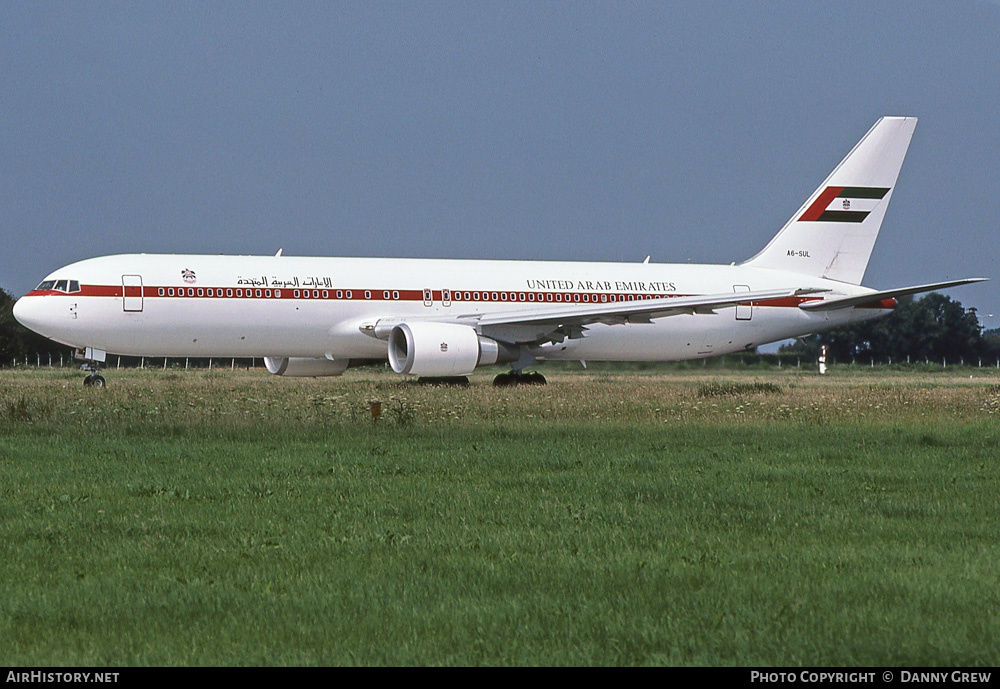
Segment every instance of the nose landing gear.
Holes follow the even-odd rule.
[[[87,362],[81,366],[81,369],[85,371],[90,371],[90,374],[84,378],[83,383],[85,387],[95,387],[102,388],[106,387],[106,381],[104,377],[100,375],[100,367],[94,362]]]
[[[106,381],[99,373],[95,372],[85,377],[83,383],[85,387],[95,387],[102,388],[106,387]]]
[[[106,351],[90,347],[81,347],[76,350],[75,358],[84,360],[81,370],[90,372],[90,375],[85,377],[83,383],[85,387],[97,387],[102,388],[106,387],[106,380],[100,375],[101,365],[106,361]]]

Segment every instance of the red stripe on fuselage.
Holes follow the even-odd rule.
[[[143,286],[141,295],[146,299],[244,300],[248,299],[312,301],[361,301],[424,302],[424,290],[339,289],[326,289],[216,288],[162,287]],[[681,294],[652,294],[589,292],[488,291],[463,289],[450,291],[451,302],[542,304],[600,304],[625,303],[657,298],[696,296]],[[33,290],[24,296],[49,296],[70,298],[87,297],[102,297],[123,298],[122,287],[113,285],[82,285],[80,292],[68,293],[52,290]],[[744,306],[748,305],[786,308],[796,308],[802,303],[823,299],[820,297],[792,297],[740,303]],[[861,305],[857,308],[871,308],[892,309],[897,305],[895,299],[884,299]],[[443,290],[432,290],[432,302],[443,302]],[[168,289],[175,289],[174,296],[169,296]],[[224,296],[231,289],[234,296]],[[470,299],[463,298],[466,292],[470,293]],[[194,290],[194,294],[187,294],[188,289]],[[235,296],[238,289],[243,296]],[[473,296],[478,291],[479,299]],[[160,296],[159,289],[165,290]],[[256,296],[259,289],[261,296]]]

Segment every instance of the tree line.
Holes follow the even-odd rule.
[[[61,345],[26,328],[16,321],[12,312],[13,306],[16,300],[6,289],[0,288],[0,366],[9,366],[13,360],[23,361],[25,356],[30,355],[33,362],[38,354],[55,354],[62,353],[71,354],[71,348]]]
[[[828,361],[840,363],[857,361],[894,362],[959,362],[974,363],[980,360],[991,363],[1000,360],[1000,328],[983,332],[975,308],[965,309],[959,302],[938,293],[931,293],[921,298],[902,297],[892,315],[885,318],[802,338],[780,349],[781,354],[794,355],[805,361],[818,359],[822,345],[828,346]],[[9,366],[12,360],[23,361],[27,355],[31,361],[39,355],[64,353],[71,356],[71,348],[56,343],[21,326],[13,317],[12,310],[16,298],[0,287],[0,366]]]
[[[983,332],[975,308],[965,309],[961,303],[939,293],[930,293],[918,299],[909,296],[900,298],[892,314],[885,318],[829,331],[799,339],[794,344],[782,346],[779,351],[798,354],[804,359],[817,360],[823,345],[827,346],[828,362],[847,363],[857,361],[886,363],[921,362],[976,363],[980,361],[992,363],[1000,359],[1000,328]]]

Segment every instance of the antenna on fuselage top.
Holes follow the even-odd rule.
[[[275,257],[280,257],[282,254],[283,249],[282,248],[278,248],[280,249],[276,252]]]

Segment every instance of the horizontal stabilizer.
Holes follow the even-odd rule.
[[[829,311],[876,303],[882,300],[943,289],[961,285],[984,281],[988,278],[968,278],[959,280],[872,292],[861,295],[842,297],[835,297],[827,299],[804,302],[798,308],[809,311]]]

